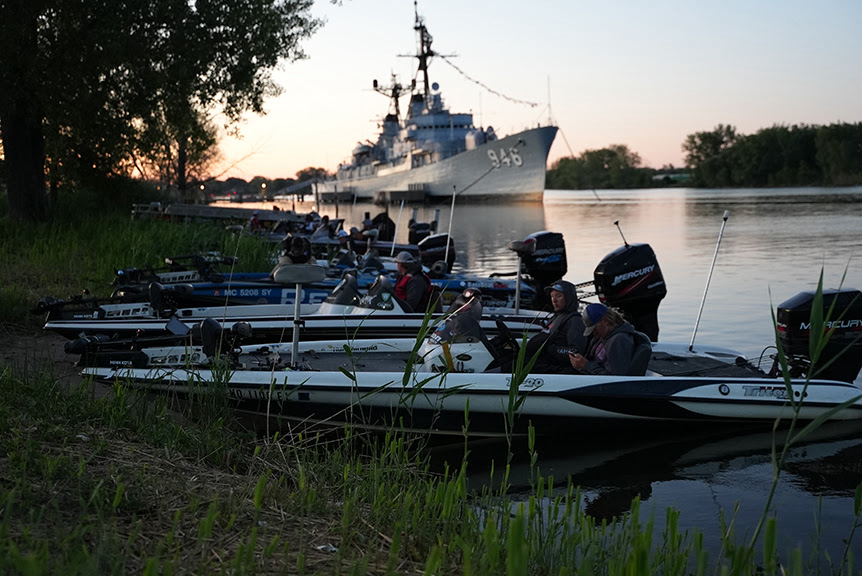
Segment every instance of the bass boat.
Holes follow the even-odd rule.
[[[775,353],[766,372],[735,351],[720,347],[652,343],[639,338],[630,373],[625,375],[543,374],[505,370],[523,342],[502,325],[494,338],[487,338],[482,327],[481,300],[470,296],[432,332],[410,339],[352,340],[280,343],[245,346],[219,338],[218,327],[201,347],[190,344],[138,350],[137,356],[81,354],[82,373],[103,383],[124,383],[141,389],[186,397],[209,393],[227,396],[239,412],[287,423],[351,424],[374,428],[399,425],[436,434],[492,436],[525,431],[530,425],[541,435],[565,429],[639,429],[697,424],[710,426],[750,424],[772,425],[780,418],[855,420],[862,419],[862,389],[853,383],[862,365],[860,350],[858,291],[829,292],[825,305],[835,304],[835,314],[855,320],[833,325],[832,347],[827,346],[820,358],[821,371],[811,366],[806,329],[816,298],[805,292],[778,306],[778,325],[788,364],[788,380],[781,378]]]

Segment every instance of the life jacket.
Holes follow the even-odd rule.
[[[423,271],[418,272],[424,277],[427,283],[427,288],[421,299],[417,308],[414,312],[425,312],[434,292],[434,287],[429,276]],[[407,285],[414,275],[413,273],[406,273],[397,279],[394,289],[395,296],[406,302],[407,296]]]

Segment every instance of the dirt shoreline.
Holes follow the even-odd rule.
[[[75,365],[75,357],[65,353],[64,348],[67,339],[52,333],[23,328],[11,327],[0,325],[0,366],[11,368],[13,374],[28,375],[47,373],[61,382],[71,385],[81,382],[80,372]]]

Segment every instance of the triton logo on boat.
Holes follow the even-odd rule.
[[[742,386],[744,392],[744,396],[749,397],[772,397],[782,399],[787,399],[789,398],[786,387],[780,386],[746,386]]]
[[[525,378],[521,386],[523,388],[529,388],[533,389],[538,388],[544,385],[544,380],[541,378]],[[511,377],[506,378],[507,385],[511,385]]]
[[[651,273],[654,269],[656,265],[651,265],[641,269],[632,271],[627,273],[616,276],[611,286],[615,286],[620,283],[637,277],[644,276]]]
[[[719,387],[719,393],[724,396],[726,396],[730,393],[730,389],[728,385],[722,383]]]

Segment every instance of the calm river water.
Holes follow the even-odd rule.
[[[800,291],[814,290],[822,269],[826,288],[862,286],[862,187],[753,190],[664,189],[625,191],[548,191],[542,204],[509,204],[455,205],[451,231],[458,251],[457,268],[477,273],[515,271],[518,261],[505,245],[542,229],[563,233],[568,257],[567,281],[591,281],[594,268],[605,255],[623,244],[615,220],[629,243],[649,243],[655,250],[669,290],[659,309],[660,340],[690,342],[726,209],[729,213],[696,337],[699,342],[731,347],[755,358],[773,341],[771,309]],[[730,516],[738,503],[735,531],[741,536],[753,530],[771,485],[770,434],[741,431],[732,437],[606,438],[599,434],[576,439],[548,439],[539,446],[538,468],[564,486],[567,477],[582,487],[587,510],[600,517],[624,513],[634,495],[640,495],[647,511],[655,509],[658,529],[663,524],[665,507],[673,506],[681,511],[680,526],[700,528],[714,554],[719,550],[719,514]],[[791,463],[782,476],[772,511],[778,518],[780,551],[798,545],[822,560],[825,556],[815,542],[839,559],[853,523],[853,490],[862,480],[862,431],[854,427],[827,428],[809,443],[793,449]],[[497,456],[497,467],[504,461],[493,445],[471,451],[471,478],[483,483],[490,457]],[[359,204],[338,207],[348,226],[361,222],[365,213],[378,214],[381,207]],[[431,221],[439,208],[440,232],[449,228],[450,205],[419,206],[418,220]],[[513,468],[513,484],[528,487],[529,469],[526,459],[518,459]],[[406,241],[411,208],[406,206],[400,216],[399,241]],[[862,557],[862,537],[854,541],[857,564]],[[335,216],[335,206],[325,204],[319,212]],[[399,221],[399,206],[389,207],[391,219]],[[458,459],[459,455],[442,451],[438,457]],[[309,202],[296,209],[308,210]]]

